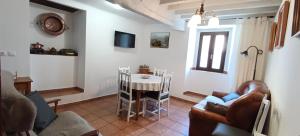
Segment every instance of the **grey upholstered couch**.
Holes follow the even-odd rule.
[[[28,98],[17,91],[14,86],[13,82],[13,78],[12,74],[8,72],[2,71],[1,74],[2,82],[1,80],[2,85],[1,90],[1,98],[2,104],[1,109],[1,114],[4,124],[4,128],[6,132],[9,132],[8,136],[13,135],[18,135],[18,134],[34,136],[36,135],[32,130],[33,128],[37,110],[34,104]],[[68,111],[67,112],[57,113],[58,117],[46,128],[38,134],[40,136],[83,136],[81,135],[88,136],[94,136],[98,135],[96,130],[96,134],[87,132],[95,132],[93,127],[90,126],[87,122],[74,112]]]

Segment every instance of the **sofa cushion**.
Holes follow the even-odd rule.
[[[94,128],[89,125],[86,121],[77,114],[76,113],[69,111],[65,111],[67,112],[58,113],[58,116],[49,126],[39,133],[39,136],[79,136],[88,132],[95,130]]]
[[[251,133],[248,132],[244,130],[230,126],[222,123],[218,123],[217,127],[215,129],[212,134],[212,136],[251,136]]]
[[[38,92],[34,91],[36,92],[32,92],[28,95],[27,96],[35,105],[37,109],[37,113],[34,125],[34,131],[38,133],[48,126],[57,116],[53,110],[41,96]]]
[[[222,115],[226,115],[227,111],[228,111],[228,107],[227,107],[223,105],[213,103],[209,102],[208,101],[205,107],[206,110],[216,113]]]
[[[226,102],[240,97],[240,95],[235,92],[232,92],[227,95],[223,97],[222,98],[223,101]]]

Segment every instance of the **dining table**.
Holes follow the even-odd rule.
[[[137,114],[138,113],[139,113],[140,107],[140,102],[141,94],[142,92],[151,91],[161,91],[161,82],[162,78],[159,76],[144,74],[131,74],[132,89],[135,90],[136,90],[136,110],[135,108]],[[136,119],[137,121],[139,117],[136,113]]]

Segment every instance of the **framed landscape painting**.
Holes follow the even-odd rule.
[[[150,47],[153,48],[169,48],[169,44],[170,32],[152,32],[151,35]]]
[[[295,0],[294,10],[293,17],[292,33],[292,36],[299,36],[300,32],[300,0]]]
[[[289,1],[285,1],[281,6],[278,13],[278,18],[276,31],[275,42],[275,47],[278,48],[282,48],[284,45],[286,31],[288,18],[289,8],[290,3]]]

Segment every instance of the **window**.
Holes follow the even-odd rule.
[[[224,73],[224,69],[226,54],[228,39],[229,32],[200,32],[199,48],[197,60],[197,64],[196,69],[199,70],[215,72]]]

